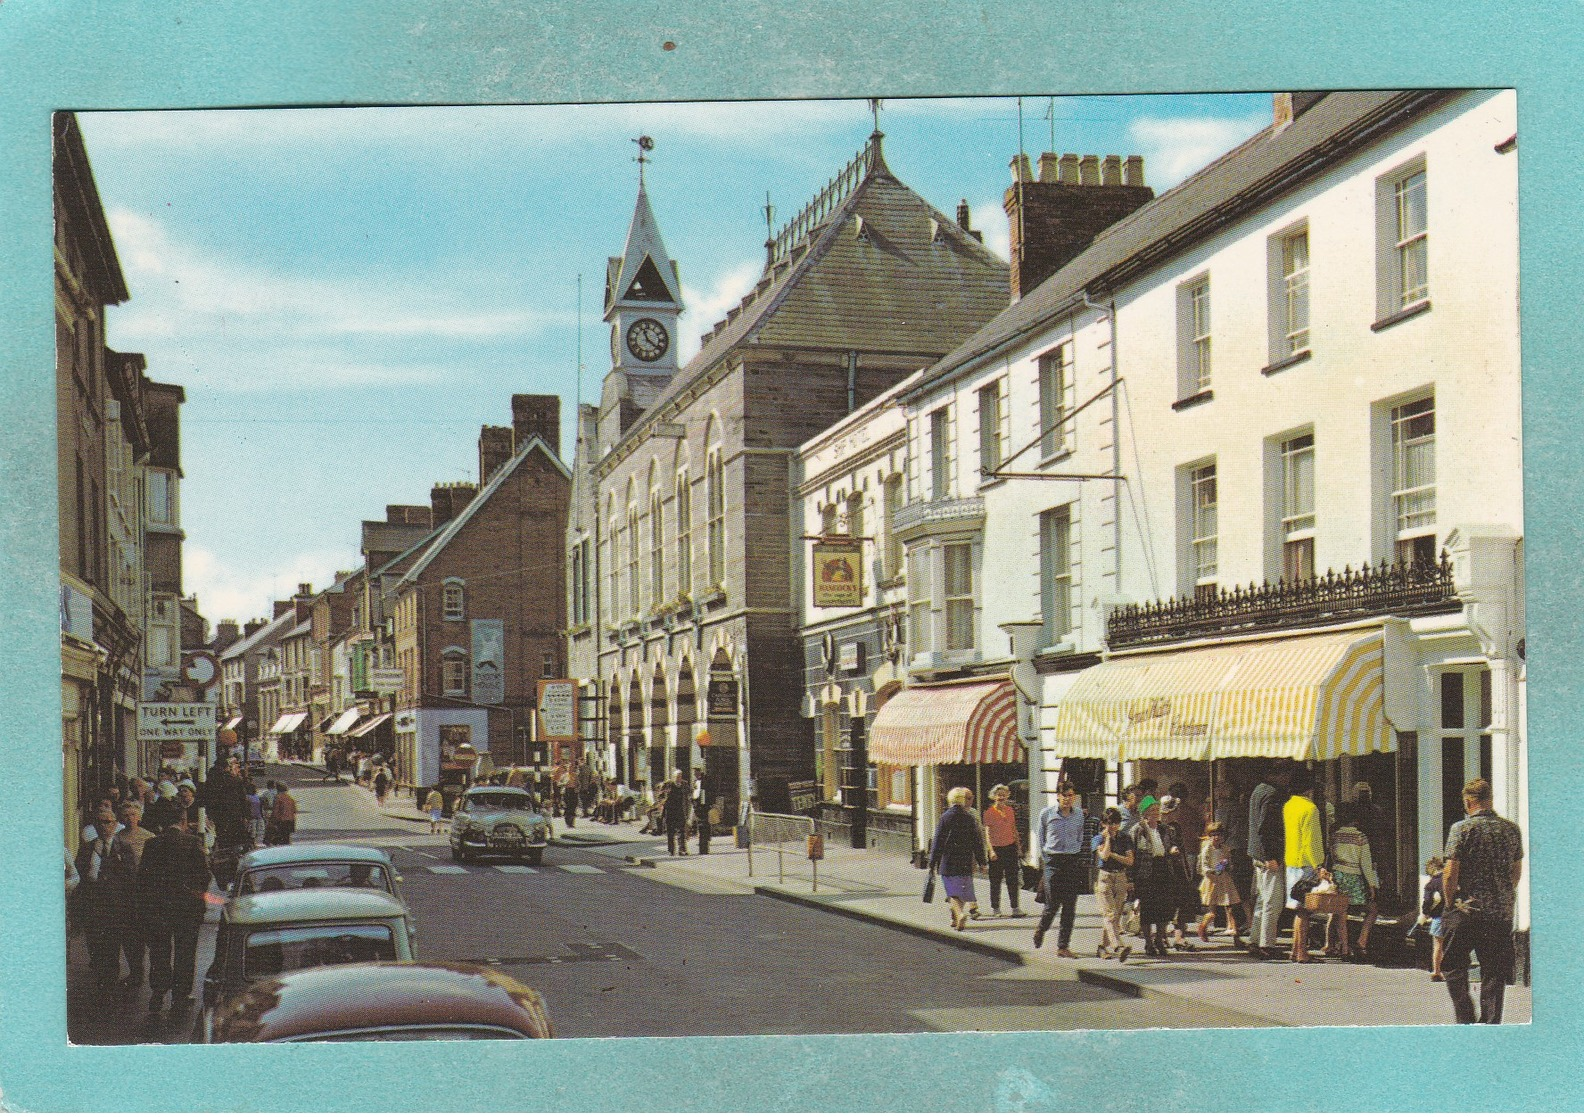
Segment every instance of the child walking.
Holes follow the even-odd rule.
[[[1422,919],[1427,920],[1432,940],[1432,960],[1431,981],[1444,983],[1445,977],[1441,968],[1444,949],[1443,926],[1444,901],[1443,886],[1444,859],[1434,855],[1426,862],[1425,871],[1429,878],[1423,887],[1421,914]]]
[[[1202,876],[1200,895],[1204,910],[1197,927],[1200,940],[1208,943],[1208,928],[1216,907],[1222,908],[1225,914],[1226,924],[1233,937],[1233,947],[1240,949],[1244,946],[1235,912],[1243,902],[1233,877],[1230,861],[1231,853],[1224,843],[1226,839],[1223,824],[1217,821],[1208,825],[1199,856],[1199,866]]]

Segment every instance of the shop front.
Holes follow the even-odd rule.
[[[1121,786],[1153,777],[1162,792],[1178,783],[1188,786],[1188,801],[1208,820],[1217,810],[1245,811],[1251,789],[1279,762],[1300,763],[1313,769],[1328,835],[1338,802],[1365,802],[1366,827],[1382,883],[1382,910],[1389,913],[1414,904],[1424,851],[1438,849],[1443,830],[1456,816],[1438,808],[1424,819],[1422,786],[1429,768],[1438,782],[1459,783],[1474,770],[1460,756],[1442,780],[1441,764],[1425,765],[1418,733],[1425,666],[1418,658],[1406,622],[1390,620],[1322,631],[1284,633],[1116,653],[1076,676],[1058,705],[1047,748],[1065,763],[1103,762]]]
[[[1008,783],[1021,797],[1020,820],[1026,823],[1029,768],[1025,748],[1019,738],[1015,687],[1009,678],[999,677],[914,685],[897,692],[874,715],[868,742],[869,759],[876,764],[910,768],[915,772],[914,849],[927,849],[951,788],[963,785],[974,792],[976,806],[982,807],[995,784]]]

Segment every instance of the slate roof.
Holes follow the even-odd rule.
[[[1368,91],[1329,93],[1285,128],[1269,127],[1101,233],[1085,251],[927,370],[923,380],[908,394],[912,399],[1067,311],[1084,296],[1115,291],[1140,274],[1180,254],[1237,219],[1316,176],[1367,141],[1392,132],[1456,94],[1446,91]]]
[[[250,635],[244,637],[227,647],[220,656],[222,661],[239,657],[261,645],[271,644],[285,634],[286,629],[294,624],[294,611],[288,611],[273,619]]]
[[[504,483],[533,452],[541,452],[564,477],[570,479],[570,472],[554,451],[536,434],[524,442],[509,461],[495,471],[489,482],[479,490],[465,508],[438,530],[422,554],[402,576],[397,585],[398,589],[415,583],[424,571],[446,548],[461,530],[489,501]]]
[[[808,225],[807,232],[766,268],[755,288],[724,321],[706,335],[700,351],[673,378],[646,414],[623,435],[618,448],[639,441],[657,412],[741,344],[800,346],[918,354],[940,353],[1006,306],[1009,266],[889,172],[876,135],[848,169],[862,174],[847,195]]]

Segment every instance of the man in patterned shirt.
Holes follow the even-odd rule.
[[[1512,979],[1514,967],[1513,930],[1515,889],[1522,872],[1522,835],[1517,825],[1494,814],[1490,784],[1482,778],[1466,783],[1461,794],[1467,817],[1451,827],[1445,858],[1443,893],[1446,899],[1443,969],[1458,1023],[1476,1023],[1474,1006],[1469,990],[1470,953],[1478,956],[1481,972],[1479,1023],[1500,1024],[1506,984]]]

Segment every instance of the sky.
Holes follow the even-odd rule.
[[[678,264],[686,307],[677,339],[681,361],[754,284],[763,268],[767,194],[779,230],[861,149],[875,123],[866,100],[85,113],[78,117],[131,298],[107,314],[109,347],[146,355],[149,378],[185,388],[181,427],[184,588],[211,623],[270,615],[272,601],[359,566],[360,521],[383,519],[386,504],[427,504],[433,483],[476,480],[479,427],[509,424],[512,393],[557,394],[562,402],[562,456],[570,463],[575,401],[595,402],[611,359],[601,303],[606,257],[621,254],[637,191],[636,136],[653,137],[645,184],[668,252]],[[1144,156],[1147,183],[1161,193],[1270,122],[1269,94],[1022,98],[1021,150]],[[1021,140],[1018,98],[884,99],[879,115],[888,166],[899,178],[949,217],[965,199],[988,247],[1005,259],[1008,227],[1001,203]]]

